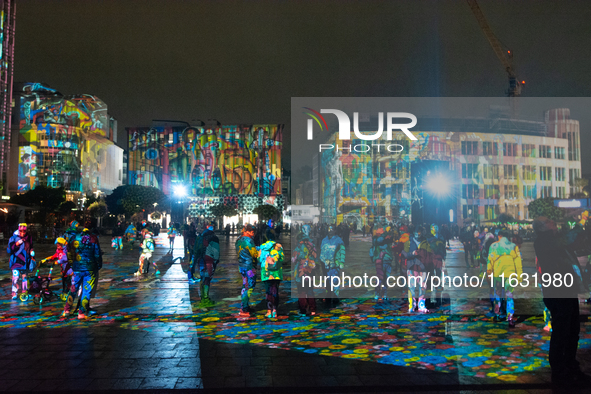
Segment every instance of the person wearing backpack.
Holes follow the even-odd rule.
[[[279,301],[279,297],[278,290],[279,284],[283,278],[283,270],[282,263],[284,258],[284,254],[282,246],[274,241],[268,241],[260,246],[259,262],[261,271],[261,280],[265,286],[267,303],[267,312],[265,316],[268,318],[277,318],[277,309]]]
[[[188,274],[190,283],[195,283],[194,275],[195,267],[198,266],[200,271],[200,292],[201,300],[199,306],[205,308],[212,307],[216,304],[209,298],[210,284],[220,257],[220,249],[219,240],[214,231],[214,224],[212,223],[206,227],[205,231],[197,237],[194,250],[192,263]]]

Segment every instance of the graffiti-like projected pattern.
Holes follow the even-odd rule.
[[[422,205],[421,180],[411,173],[411,165],[425,161],[448,162],[453,184],[452,192],[457,198],[457,216],[466,218],[467,208],[474,210],[474,220],[494,220],[499,213],[499,206],[518,219],[526,219],[526,206],[534,199],[547,196],[566,197],[580,173],[580,160],[567,160],[565,152],[569,151],[569,140],[564,136],[557,138],[537,135],[455,132],[415,132],[416,141],[411,141],[403,135],[394,135],[394,141],[380,140],[371,142],[360,140],[340,140],[337,133],[327,142],[340,149],[323,149],[320,158],[322,195],[326,211],[323,215],[323,221],[340,223],[344,221],[356,224],[358,228],[372,221],[377,217],[385,217],[390,220],[409,219],[412,204]],[[390,152],[385,146],[399,144],[404,148],[401,152]],[[375,147],[378,143],[382,145],[380,151]],[[401,150],[394,145],[392,151]]]
[[[20,114],[20,129],[28,132],[28,127],[37,124],[57,124],[79,128],[83,131],[96,133],[104,137],[108,135],[109,129],[109,118],[107,112],[107,105],[96,96],[86,95],[65,96],[53,89],[38,83],[27,83],[17,87],[21,97]]]
[[[128,128],[129,142],[129,183],[162,188],[165,194],[169,194],[172,183],[179,183],[190,186],[189,195],[200,196],[256,195],[272,196],[281,194],[281,165],[282,125],[240,125],[238,126],[194,127],[174,127]]]
[[[18,168],[18,192],[24,192],[40,185],[51,187],[64,187],[67,191],[82,192],[93,192],[102,187],[113,188],[117,185],[101,184],[101,180],[108,171],[106,151],[115,144],[105,136],[112,134],[106,104],[96,97],[90,95],[64,96],[55,90],[38,83],[26,83],[16,88],[20,102]]]

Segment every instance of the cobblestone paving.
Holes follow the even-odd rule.
[[[107,238],[102,239],[105,264],[100,274],[99,289],[91,304],[97,313],[88,321],[58,318],[64,303],[58,299],[37,306],[32,302],[10,301],[10,274],[5,253],[1,254],[0,293],[0,390],[119,389],[249,387],[330,387],[349,386],[414,388],[418,387],[457,390],[509,388],[543,389],[550,379],[547,357],[549,334],[542,330],[542,304],[540,299],[518,299],[516,303],[517,327],[509,330],[506,323],[494,323],[483,316],[487,309],[486,301],[453,299],[450,305],[425,314],[407,314],[407,303],[400,290],[394,292],[394,299],[378,304],[367,291],[366,297],[342,300],[336,308],[320,307],[318,315],[311,317],[298,315],[297,299],[289,298],[290,280],[285,280],[281,286],[279,318],[266,320],[263,288],[258,284],[251,300],[258,301],[252,318],[237,318],[241,280],[235,261],[234,237],[220,237],[222,256],[212,284],[211,297],[217,304],[213,308],[199,309],[198,286],[187,283],[188,263],[183,259],[182,238],[178,238],[171,254],[160,238],[154,255],[162,275],[149,274],[138,279],[132,275],[137,269],[138,248],[113,251]],[[581,303],[582,329],[579,353],[585,371],[591,372],[591,329],[588,322],[589,306]],[[367,260],[368,238],[353,237],[347,258],[351,271],[359,273],[368,268],[351,262]],[[463,272],[463,249],[453,242],[447,264],[449,273]],[[531,243],[523,246],[525,271],[533,270],[533,254]],[[53,245],[36,245],[39,258],[53,254]],[[281,241],[289,257],[290,240],[285,236]],[[59,275],[51,287],[61,289]]]

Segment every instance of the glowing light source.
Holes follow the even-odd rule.
[[[425,187],[431,192],[436,195],[440,197],[445,196],[450,194],[451,188],[451,183],[443,174],[437,173],[429,176],[426,180]]]
[[[180,197],[185,197],[187,194],[186,188],[182,185],[175,185],[173,188],[174,194],[175,196]]]

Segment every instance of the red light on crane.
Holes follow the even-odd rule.
[[[525,84],[525,81],[522,81],[522,84]]]

